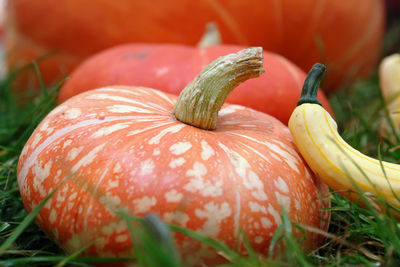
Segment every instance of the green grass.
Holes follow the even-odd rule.
[[[321,247],[307,254],[302,251],[291,232],[292,226],[286,213],[282,214],[283,223],[277,230],[273,238],[272,246],[284,243],[287,248],[283,254],[266,257],[254,252],[248,242],[245,242],[248,253],[248,257],[242,257],[222,243],[209,239],[194,232],[174,225],[166,225],[153,215],[143,218],[137,218],[122,212],[118,214],[127,221],[132,239],[137,241],[132,253],[137,256],[136,260],[143,266],[184,266],[174,244],[171,232],[182,233],[220,251],[230,260],[225,266],[334,266],[355,265],[378,266],[400,266],[400,228],[398,222],[388,214],[379,214],[366,198],[361,196],[360,201],[363,206],[350,202],[335,192],[331,192],[331,224],[328,232],[320,232],[327,238]],[[18,190],[16,178],[16,171],[19,155],[23,146],[35,127],[50,110],[55,107],[54,101],[60,84],[47,89],[43,83],[41,94],[31,103],[20,104],[11,89],[11,84],[18,72],[11,74],[0,81],[0,266],[92,266],[99,261],[107,261],[111,264],[119,259],[82,257],[81,253],[86,247],[71,255],[65,255],[61,249],[47,237],[33,221],[35,216],[40,209],[40,204],[30,215],[25,212]],[[347,90],[340,91],[330,97],[330,101],[335,113],[339,128],[343,138],[360,151],[373,157],[392,162],[400,162],[399,135],[389,126],[385,132],[381,127],[384,122],[389,125],[386,108],[381,95],[376,73],[367,79],[358,81]],[[395,23],[385,44],[385,51],[393,51],[393,39],[400,36],[400,23]],[[31,64],[20,71],[35,70],[39,73],[36,64]],[[319,233],[319,229],[309,229],[305,226],[300,225],[298,227]]]

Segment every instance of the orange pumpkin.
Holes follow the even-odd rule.
[[[307,72],[316,61],[328,66],[328,75],[324,89],[331,92],[349,79],[369,74],[376,65],[383,36],[385,19],[384,0],[304,0],[300,1],[288,0],[273,1],[255,0],[232,1],[228,0],[199,0],[149,1],[127,0],[110,1],[104,0],[42,0],[38,1],[26,0],[8,0],[7,16],[8,15],[7,38],[9,53],[9,66],[15,66],[36,58],[50,51],[58,50],[59,54],[47,60],[41,67],[43,75],[48,81],[54,79],[62,73],[67,74],[82,60],[96,52],[112,46],[128,42],[197,44],[207,22],[215,21],[219,27],[223,43],[262,46],[266,50],[282,54]]]
[[[182,92],[179,98],[153,89],[141,87],[113,86],[88,91],[71,98],[52,111],[41,123],[31,136],[21,154],[18,166],[18,183],[25,206],[29,211],[47,196],[65,177],[72,175],[61,187],[40,212],[37,221],[44,231],[53,238],[68,252],[72,252],[93,241],[95,243],[83,253],[94,256],[127,256],[131,252],[132,244],[126,222],[114,212],[120,210],[139,216],[156,213],[167,222],[187,227],[211,238],[218,238],[233,248],[242,246],[239,230],[243,230],[256,251],[267,254],[272,235],[281,221],[282,205],[287,210],[291,219],[295,222],[326,230],[329,223],[329,212],[323,208],[329,207],[329,201],[320,197],[328,193],[327,188],[310,171],[297,151],[287,127],[269,115],[242,106],[226,104],[222,106],[227,94],[239,83],[262,73],[261,48],[252,48],[214,61]],[[185,236],[176,236],[177,245],[186,263],[204,263],[210,266],[222,260],[216,253],[207,249]],[[322,237],[307,231],[306,238],[301,244],[307,250],[314,248],[320,244]],[[296,236],[302,236],[301,230],[294,229]]]
[[[127,85],[144,86],[159,89],[167,93],[178,95],[182,90],[205,66],[218,57],[241,50],[244,47],[238,46],[221,45],[206,47],[194,47],[181,45],[155,44],[128,44],[111,48],[94,55],[85,60],[71,73],[71,77],[65,83],[60,92],[58,101],[62,102],[74,95],[88,90],[111,85]],[[263,60],[267,73],[256,79],[251,79],[240,85],[226,98],[229,103],[243,105],[271,115],[286,124],[297,103],[306,74],[298,67],[280,55],[264,51]],[[332,114],[334,114],[325,95],[320,90],[318,97],[325,108]]]

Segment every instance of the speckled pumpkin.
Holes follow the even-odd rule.
[[[18,166],[18,184],[26,208],[29,212],[37,205],[66,177],[70,176],[40,212],[37,221],[43,230],[68,252],[73,252],[94,241],[93,245],[85,251],[85,255],[100,256],[126,256],[131,253],[132,243],[126,222],[114,212],[120,210],[142,217],[151,212],[159,215],[165,222],[177,224],[189,228],[209,237],[221,240],[233,248],[243,240],[238,237],[240,230],[244,231],[256,251],[267,254],[272,235],[281,221],[281,208],[285,207],[294,222],[326,230],[329,223],[329,212],[322,209],[330,206],[328,201],[321,198],[329,191],[310,171],[297,151],[287,127],[273,117],[243,106],[223,104],[226,94],[213,111],[219,116],[214,122],[207,110],[210,106],[215,92],[214,88],[233,81],[237,83],[260,74],[262,63],[252,64],[262,56],[261,48],[254,50],[236,60],[232,55],[224,61],[208,66],[181,94],[179,98],[153,89],[141,87],[113,86],[88,91],[71,98],[52,111],[41,123],[34,132],[23,149]],[[218,260],[216,252],[202,246],[189,237],[177,234],[176,242],[185,262],[190,264],[203,262],[210,266]],[[321,237],[307,231],[307,239],[300,244],[307,250],[320,245]],[[204,112],[196,112],[198,104],[206,114],[206,123],[201,119],[194,119],[193,126],[186,123],[185,114],[195,111],[194,117]],[[251,75],[247,73],[231,76],[230,67],[244,63],[251,66]],[[212,93],[210,99],[202,93],[208,90]],[[206,80],[210,74],[219,77]],[[300,231],[295,231],[296,236],[301,236]],[[199,93],[199,97],[187,98]],[[192,99],[200,100],[194,105]]]

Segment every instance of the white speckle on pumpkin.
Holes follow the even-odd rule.
[[[254,124],[240,124],[240,127],[244,127],[253,128],[258,127],[258,125]]]
[[[275,159],[279,162],[283,162],[282,157],[281,159],[280,155],[273,153],[269,154],[270,157]]]
[[[119,180],[115,179],[117,180],[109,180],[108,184],[108,188],[110,189],[115,188],[119,186]]]
[[[21,153],[20,156],[21,160],[23,157],[24,159],[30,149],[30,146],[29,145],[25,145],[23,148]]]
[[[202,150],[201,155],[202,159],[206,161],[207,160],[215,154],[215,152],[209,144],[204,140],[201,141]]]
[[[111,99],[111,95],[109,94],[101,93],[97,93],[95,94],[91,94],[86,97],[86,99],[95,100],[102,100],[109,99],[109,100]],[[105,91],[104,89],[103,91]]]
[[[53,198],[50,198],[43,207],[43,209],[52,209],[52,202]]]
[[[69,196],[68,201],[72,201],[75,200],[78,194],[77,192],[74,192]]]
[[[96,157],[97,157],[97,153],[102,150],[105,145],[106,144],[102,144],[96,147],[92,150],[85,156],[80,159],[71,169],[71,170],[73,173],[77,171],[80,167],[85,166],[93,162]]]
[[[148,159],[146,160],[141,162],[141,169],[140,174],[143,175],[148,175],[152,174],[155,167],[154,161],[152,159]]]
[[[223,192],[222,187],[223,182],[220,180],[216,181],[214,184],[210,181],[205,181],[204,177],[207,173],[207,169],[205,165],[199,162],[195,162],[192,169],[190,169],[186,172],[186,176],[193,177],[184,187],[184,189],[190,192],[194,192],[199,191],[201,195],[206,197],[208,196],[212,196],[214,197],[222,195]]]
[[[174,189],[173,189],[170,191],[166,192],[164,196],[167,202],[180,202],[183,198],[183,194],[179,192]]]
[[[247,177],[243,180],[243,184],[249,189],[253,189],[255,190],[251,193],[253,197],[255,197],[257,200],[264,201],[268,199],[267,195],[264,190],[264,186],[259,177],[255,172],[251,171],[249,171],[249,173]]]
[[[300,205],[300,201],[297,199],[295,199],[295,206],[296,210],[300,210],[301,206]]]
[[[130,126],[132,124],[130,123],[119,123],[108,127],[104,127],[100,129],[93,133],[90,137],[92,138],[96,138],[106,136],[110,134],[119,130],[124,129]]]
[[[67,196],[67,192],[69,189],[69,188],[68,184],[64,184],[61,190],[59,189],[57,193],[56,191],[57,199],[56,197],[57,202],[56,206],[57,208],[64,204],[65,201]]]
[[[57,214],[56,209],[52,209],[50,212],[49,219],[50,223],[53,224],[55,223],[53,222],[55,222],[57,218]]]
[[[254,227],[255,229],[259,229],[260,228],[260,224],[258,222],[254,222]]]
[[[121,221],[113,222],[109,223],[108,225],[104,225],[102,228],[102,233],[109,236],[110,235],[114,233],[120,233],[129,229],[125,221],[123,220],[119,220]]]
[[[128,105],[115,105],[107,107],[108,111],[115,113],[133,113],[131,112],[138,113],[152,113],[152,111],[147,109],[137,107]]]
[[[308,169],[306,167],[305,170],[305,175],[306,173],[305,177],[308,179],[311,179],[311,175]],[[303,185],[305,185],[304,179],[303,181],[302,179]]]
[[[247,170],[250,166],[246,159],[245,159],[238,153],[237,152],[230,149],[221,143],[219,143],[219,145],[225,152],[228,155],[231,162],[239,176],[244,178],[246,176],[246,172]]]
[[[56,128],[52,127],[49,127],[50,122],[49,121],[45,121],[43,125],[41,126],[39,130],[41,131],[45,131],[47,134],[51,134],[54,130]]]
[[[63,144],[63,149],[66,148],[66,147],[71,145],[72,144],[72,140],[70,139],[66,140]]]
[[[33,179],[33,187],[39,191],[40,196],[45,197],[47,193],[47,191],[43,185],[44,180],[49,177],[52,164],[52,161],[50,160],[42,167],[42,163],[41,161],[34,164],[33,169],[33,173],[35,176]]]
[[[120,163],[118,162],[114,165],[113,172],[115,174],[117,174],[121,172],[122,171],[122,167]]]
[[[68,106],[66,105],[60,105],[58,106],[51,111],[49,115],[51,114],[53,116],[57,115],[58,113],[62,112],[68,108]]]
[[[256,236],[254,240],[255,243],[258,244],[262,243],[264,240],[265,239],[261,236]]]
[[[258,213],[259,212],[266,213],[266,208],[263,206],[256,202],[254,202],[250,201],[250,203],[249,201],[250,211]]]
[[[206,222],[204,223],[202,228],[197,230],[201,234],[205,235],[209,237],[217,237],[220,232],[221,228],[221,222],[232,214],[231,208],[227,202],[225,202],[220,205],[213,202],[208,202],[204,207],[204,209],[196,209],[195,212],[196,216],[201,219],[206,219]]]
[[[127,94],[134,95],[141,95],[136,91],[138,90],[127,89],[123,86],[114,86],[110,87],[103,87],[97,90],[100,91],[116,93],[122,93],[122,92]]]
[[[233,121],[223,121],[219,122],[219,125],[237,125],[243,122],[239,120],[235,121],[231,120]]]
[[[64,119],[70,120],[78,118],[82,113],[81,109],[77,108],[71,108],[67,110],[64,113]]]
[[[241,211],[241,198],[240,191],[236,189],[235,195],[236,199],[235,201],[236,203],[235,207],[234,222],[234,234],[236,238],[239,233],[240,228],[239,230],[240,224],[239,226]]]
[[[187,170],[186,175],[186,176],[198,178],[203,178],[203,176],[207,174],[207,167],[203,164],[199,162],[196,161],[193,165],[192,169]]]
[[[55,240],[59,240],[59,233],[57,229],[53,228],[52,230],[53,234]]]
[[[275,210],[271,204],[269,204],[268,209],[268,211],[272,216],[274,220],[276,225],[278,225],[282,224],[282,220],[280,215],[278,211]]]
[[[169,165],[170,168],[175,168],[181,166],[185,163],[185,159],[182,157],[175,159],[170,162]]]
[[[128,235],[124,234],[116,236],[115,241],[118,242],[124,242],[128,240]]]
[[[161,150],[159,148],[155,148],[153,151],[153,155],[156,156],[161,154]]]
[[[263,217],[259,220],[261,220],[261,224],[263,228],[267,229],[271,227],[272,227],[273,223],[266,217]]]
[[[187,224],[190,219],[188,215],[182,211],[177,210],[177,211],[172,212],[168,212],[164,213],[163,218],[163,220],[167,223],[179,223],[181,226],[186,227]]]
[[[68,210],[71,210],[73,208],[74,204],[74,202],[68,202],[67,207]]]
[[[223,108],[219,111],[218,116],[222,116],[236,112],[238,110],[243,110],[244,108],[243,106],[231,104],[232,105],[229,105]]]
[[[105,207],[108,211],[113,212],[117,211],[120,207],[121,200],[120,199],[118,196],[115,196],[103,195],[98,198],[100,203]]]
[[[68,241],[67,239],[66,246],[69,251],[75,251],[79,249],[81,249],[84,244],[81,243],[80,236],[78,235],[73,235]]]
[[[277,200],[279,204],[283,206],[286,210],[287,211],[289,212],[290,210],[290,204],[291,202],[290,197],[286,196],[283,195],[278,192],[275,192],[275,195]]]
[[[289,165],[289,167],[295,171],[300,174],[300,171],[297,164],[299,164],[299,159],[293,156],[288,152],[286,151],[290,149],[285,145],[283,144],[280,145],[282,146],[286,149],[284,150],[277,145],[272,143],[268,143],[268,145],[269,149],[270,149],[277,154],[282,158],[283,158],[285,162]]]
[[[177,124],[167,128],[161,131],[155,136],[149,140],[148,144],[152,145],[153,144],[159,144],[160,141],[162,137],[169,133],[176,133],[178,132],[186,126],[185,124],[181,123],[182,124]]]
[[[264,190],[264,186],[262,182],[258,176],[254,171],[250,170],[250,165],[247,160],[238,153],[230,149],[221,143],[218,144],[227,154],[238,175],[243,178],[243,183],[246,188],[251,189],[256,189],[251,193],[256,199],[261,200],[267,200],[268,198]]]
[[[73,148],[69,151],[66,157],[67,160],[69,161],[73,161],[79,154],[84,148],[82,145],[81,147]]]
[[[59,169],[56,174],[53,178],[53,182],[57,184],[61,182],[60,180],[61,178],[62,171],[63,170]]]
[[[278,177],[278,179],[274,181],[274,183],[278,190],[280,190],[280,191],[285,193],[289,193],[289,189],[287,183],[280,177]]]
[[[114,101],[118,102],[122,102],[129,103],[139,106],[145,107],[147,108],[151,108],[151,106],[146,104],[143,102],[136,100],[132,98],[125,97],[119,96],[112,94],[107,94],[101,93],[99,94],[93,94],[86,97],[86,99],[103,100],[105,99]],[[133,107],[132,105],[114,105],[116,106],[120,106]]]
[[[192,146],[193,145],[189,142],[179,142],[174,144],[168,149],[170,150],[172,154],[176,155],[180,155],[186,153]]]
[[[36,146],[40,141],[42,139],[42,135],[43,134],[39,133],[35,135],[31,145],[33,149],[35,146],[36,148]]]
[[[149,131],[153,129],[161,127],[166,125],[170,125],[171,123],[172,122],[162,123],[155,123],[154,119],[152,119],[152,126],[141,129],[138,129],[130,132],[125,136],[133,136],[144,132]]]
[[[138,170],[134,169],[129,172],[129,173],[132,178],[134,178],[135,174],[136,176],[137,171]]]
[[[152,197],[145,196],[145,197],[140,198],[133,200],[133,201],[135,208],[134,212],[137,213],[144,213],[149,212],[152,207],[156,205],[157,201],[155,197],[154,196]]]
[[[271,163],[270,159],[253,147],[249,146],[250,145],[243,144],[245,147],[253,152],[258,155],[258,157],[262,159],[266,162],[270,164],[271,164]],[[243,135],[237,134],[235,134],[233,135],[245,137],[247,139],[254,140],[259,141],[257,140]],[[266,163],[260,163],[263,165]]]

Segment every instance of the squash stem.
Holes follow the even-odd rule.
[[[317,98],[317,94],[320,83],[326,71],[326,67],[322,64],[318,63],[316,63],[311,69],[306,78],[302,88],[301,95],[297,103],[297,107],[298,106],[305,103],[309,103],[318,104],[322,106],[318,99]]]
[[[249,79],[260,76],[265,71],[262,67],[262,57],[263,55],[261,47],[252,47],[241,51],[218,58],[203,69],[203,70],[192,82],[187,85],[181,93],[174,107],[173,113],[178,120],[187,124],[206,130],[212,130],[216,128],[219,110],[220,110],[230,92],[241,83]]]

